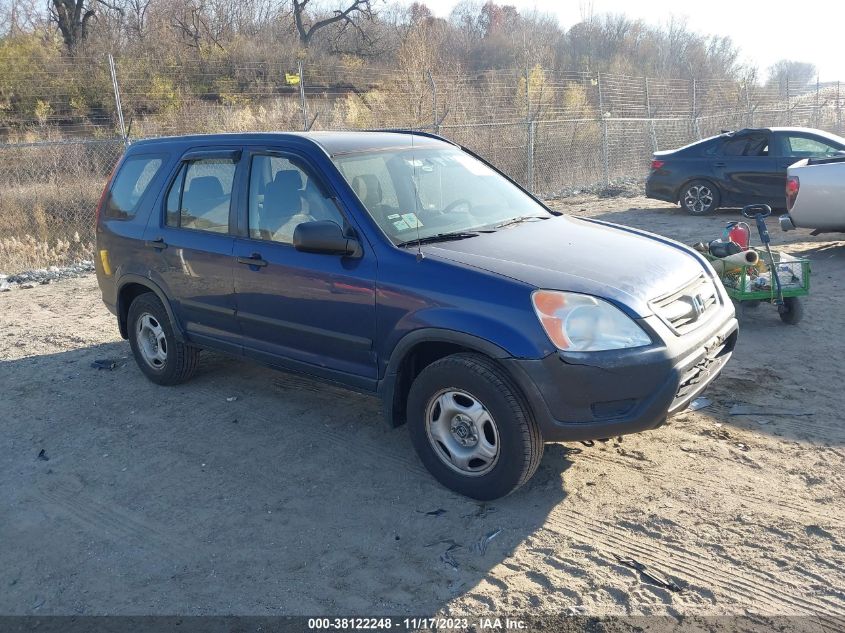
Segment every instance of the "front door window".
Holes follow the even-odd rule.
[[[310,221],[331,220],[343,227],[343,219],[335,204],[326,194],[323,187],[304,165],[285,157],[265,155],[257,155],[252,158],[250,174],[249,201],[249,233],[252,238],[292,244],[294,229],[301,223]]]

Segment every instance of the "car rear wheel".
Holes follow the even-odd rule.
[[[709,213],[717,209],[719,205],[720,200],[718,191],[714,185],[708,181],[696,180],[689,183],[682,189],[679,200],[681,206],[689,213],[695,215],[701,215]]]
[[[153,382],[163,385],[174,385],[187,381],[195,372],[198,362],[200,349],[180,342],[176,338],[166,310],[160,300],[152,292],[137,296],[130,306],[128,314],[128,329],[130,346],[137,364],[143,373]]]
[[[529,480],[538,467],[543,451],[543,441],[539,428],[521,394],[504,371],[490,359],[481,355],[461,353],[443,358],[426,367],[415,380],[409,392],[407,416],[412,441],[419,456],[426,467],[441,484],[461,494],[480,500],[491,500],[507,495]]]

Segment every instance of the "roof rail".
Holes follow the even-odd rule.
[[[380,132],[404,134],[421,136],[442,141],[452,145],[460,147],[457,143],[435,133],[418,130],[399,128],[394,129],[368,129],[367,132]]]

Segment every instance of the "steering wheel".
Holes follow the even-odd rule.
[[[468,213],[473,208],[471,203],[468,199],[464,198],[460,198],[453,201],[444,208],[441,213],[443,214],[450,213],[454,212],[457,207],[462,204],[466,205]]]

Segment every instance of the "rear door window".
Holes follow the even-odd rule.
[[[769,156],[769,140],[767,136],[756,136],[750,138],[748,145],[745,152],[746,156]]]
[[[140,155],[129,157],[124,161],[114,179],[102,212],[106,218],[127,220],[134,217],[137,212],[141,199],[149,188],[151,183],[163,164],[165,157],[161,155]]]
[[[731,138],[724,141],[721,145],[719,153],[723,156],[729,156],[738,157],[742,156],[751,157],[769,156],[769,138],[765,135],[751,135]]]
[[[744,156],[750,140],[746,137],[741,137],[739,138],[732,138],[725,141],[722,144],[720,152],[723,156]]]
[[[229,218],[232,190],[236,168],[236,160],[227,158],[209,158],[184,163],[167,196],[166,222],[167,226],[221,233],[227,233],[229,229]]]

